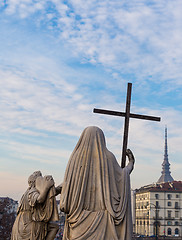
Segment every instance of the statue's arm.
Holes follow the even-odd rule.
[[[46,191],[45,191],[40,194],[39,195],[37,199],[37,203],[43,203],[45,201],[47,194],[48,190]]]
[[[49,190],[53,185],[54,187],[54,181],[52,177],[53,176],[48,176],[46,180],[43,185],[43,186],[39,191],[39,195],[37,199],[38,204],[39,203],[42,203],[46,200],[47,194]]]
[[[59,194],[61,194],[62,188],[63,183],[62,183],[55,188],[56,190],[56,196]]]
[[[126,152],[126,156],[128,157],[129,161],[128,165],[126,166],[129,171],[129,173],[131,173],[134,167],[135,159],[133,154],[131,150],[129,149],[127,149]]]

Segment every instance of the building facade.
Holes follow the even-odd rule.
[[[172,182],[164,183],[145,186],[135,191],[135,231],[136,233],[148,236],[156,235],[163,236],[161,235],[170,236],[182,236],[182,181],[174,181]]]
[[[156,184],[153,184],[136,189],[134,192],[134,232],[143,235],[150,236],[154,235],[165,236],[182,236],[182,181],[175,181],[171,175],[170,168],[170,164],[168,158],[167,133],[167,128],[165,128],[165,136],[164,155],[164,159],[162,165],[162,170],[161,175]]]

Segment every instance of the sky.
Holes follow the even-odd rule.
[[[164,150],[164,128],[168,127],[168,150],[171,174],[176,181],[182,180],[182,71],[182,0],[109,0],[63,0],[0,0],[0,153],[0,196],[10,197],[18,201],[28,186],[27,179],[30,174],[39,169],[43,175],[51,174],[57,186],[63,181],[65,169],[70,156],[84,128],[94,125],[100,127],[105,135],[108,149],[113,152],[120,164],[123,132],[124,119],[120,117],[101,115],[93,113],[93,108],[100,108],[118,111],[125,111],[125,104],[128,81],[132,83],[131,112],[141,114],[161,117],[161,122],[157,122],[134,119],[130,119],[128,147],[135,154],[135,168],[131,175],[131,185],[133,189],[156,182],[161,175]]]

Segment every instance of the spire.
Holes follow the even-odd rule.
[[[170,164],[168,160],[168,153],[167,138],[167,127],[165,127],[165,139],[164,154],[164,160],[162,164],[162,172],[161,172],[162,174],[158,181],[156,182],[159,183],[166,182],[170,182],[174,181],[174,180],[171,175],[170,168]]]

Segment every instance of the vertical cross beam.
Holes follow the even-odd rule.
[[[124,168],[126,163],[126,154],[128,139],[129,123],[130,113],[131,97],[132,83],[128,83],[127,94],[126,104],[125,115],[124,132],[123,141],[123,145],[122,158],[121,167]]]

